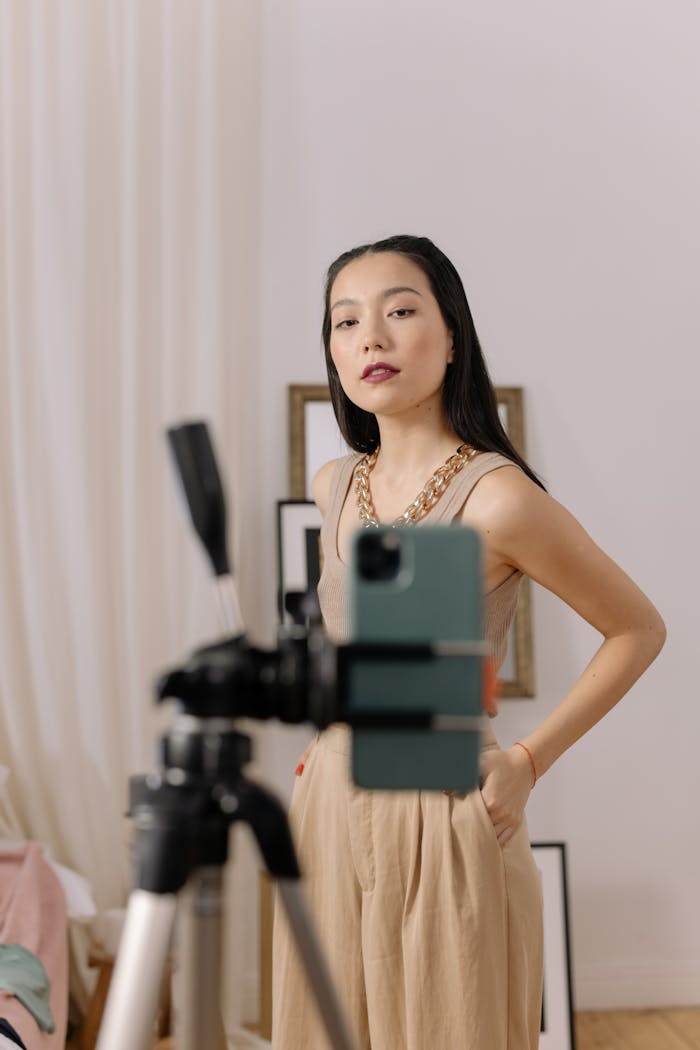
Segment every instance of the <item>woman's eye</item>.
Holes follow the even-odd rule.
[[[335,325],[336,329],[341,329],[348,328],[353,325],[357,323],[354,319],[344,319]]]
[[[412,315],[415,311],[409,308],[398,308],[392,311],[392,316],[396,316],[402,318]]]

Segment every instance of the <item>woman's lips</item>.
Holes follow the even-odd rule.
[[[379,361],[378,363],[366,367],[362,375],[363,381],[371,383],[377,383],[385,381],[391,378],[399,373],[400,371]]]

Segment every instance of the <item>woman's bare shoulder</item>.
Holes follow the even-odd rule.
[[[479,529],[493,550],[512,555],[511,547],[514,542],[518,545],[522,537],[541,526],[543,520],[551,521],[562,508],[550,495],[533,481],[518,465],[505,462],[481,477],[464,505],[461,518],[463,523]]]
[[[546,492],[531,480],[517,464],[503,461],[479,480],[465,506],[465,515],[477,512],[486,519],[497,521],[504,519],[511,521],[514,514],[519,518],[531,512],[534,507],[553,502]]]
[[[325,516],[329,501],[331,481],[337,465],[343,460],[335,459],[325,463],[316,473],[311,482],[311,494],[322,515]]]

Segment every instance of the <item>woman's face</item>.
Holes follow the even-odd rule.
[[[386,416],[442,404],[441,393],[446,369],[454,354],[452,335],[445,323],[427,277],[419,266],[401,254],[387,252],[361,256],[345,266],[335,279],[330,292],[331,318],[330,352],[345,394],[357,406],[378,416]]]

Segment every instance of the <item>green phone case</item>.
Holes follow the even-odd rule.
[[[482,585],[480,541],[477,532],[463,527],[421,526],[414,528],[372,530],[374,535],[393,537],[378,542],[398,543],[400,563],[394,579],[367,579],[360,568],[358,546],[367,530],[361,530],[354,536],[350,596],[352,642],[384,642],[477,641],[482,638]],[[352,766],[354,783],[365,788],[468,791],[478,784],[480,735],[478,731],[364,730],[353,731]],[[480,716],[482,687],[481,660],[466,656],[440,656],[428,661],[352,661],[347,702],[351,711],[393,710],[429,710],[443,714]]]

